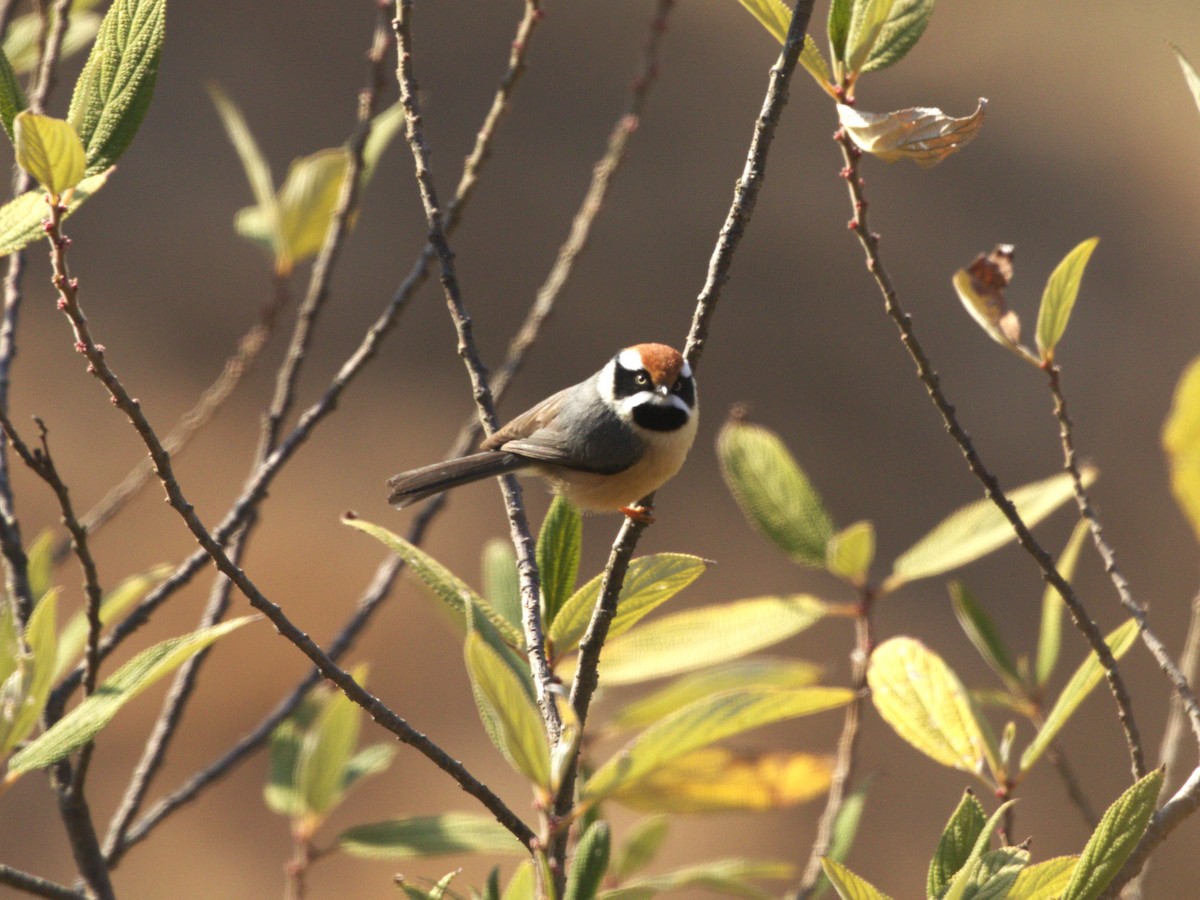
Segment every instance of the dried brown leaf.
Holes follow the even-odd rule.
[[[977,135],[983,125],[987,101],[981,97],[977,110],[968,117],[954,118],[935,108],[910,108],[882,114],[863,112],[846,105],[838,105],[839,119],[844,129],[858,147],[888,162],[909,158],[922,167],[930,167],[963,147]]]

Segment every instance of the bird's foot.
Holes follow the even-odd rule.
[[[647,525],[652,524],[656,521],[652,511],[654,507],[638,505],[633,506],[626,506],[620,507],[620,512],[633,521],[637,523]]]

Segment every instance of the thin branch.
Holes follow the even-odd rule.
[[[491,434],[499,426],[494,401],[488,385],[488,377],[474,341],[472,323],[462,299],[451,250],[443,227],[441,207],[428,163],[429,153],[426,146],[411,53],[411,0],[397,0],[397,17],[393,22],[398,51],[397,77],[406,117],[406,136],[414,157],[417,179],[429,229],[429,243],[434,247],[441,269],[444,294],[458,337],[458,352],[467,368],[479,417],[487,433]],[[537,700],[552,745],[557,744],[561,734],[562,724],[553,694],[554,678],[546,657],[540,610],[541,585],[535,557],[534,544],[525,512],[520,488],[514,475],[507,475],[501,481],[517,562],[522,600],[522,621]]]
[[[232,393],[244,375],[253,368],[262,350],[272,335],[280,313],[290,300],[286,278],[277,274],[272,279],[271,298],[261,307],[257,320],[241,338],[234,353],[227,359],[220,374],[200,396],[195,405],[182,416],[163,440],[164,447],[174,456],[178,456],[195,433],[210,421]],[[119,512],[129,500],[137,494],[154,475],[150,460],[144,457],[132,470],[83,516],[82,523],[90,533],[96,531]],[[64,543],[55,548],[54,559],[59,560],[70,548]]]
[[[867,683],[867,668],[873,644],[871,612],[874,598],[870,590],[864,587],[855,619],[855,647],[851,655],[852,665],[852,684],[855,695],[845,714],[842,731],[838,743],[834,769],[824,811],[800,883],[792,897],[798,900],[811,897],[815,894],[823,872],[821,861],[828,853],[832,842],[833,830],[844,803],[856,766],[863,710],[869,691]]]
[[[88,360],[88,369],[107,389],[114,404],[128,418],[152,457],[156,472],[166,491],[168,502],[222,573],[229,577],[255,608],[269,618],[281,635],[300,649],[330,681],[334,682],[350,699],[365,709],[375,721],[424,755],[453,778],[466,791],[477,799],[527,847],[533,839],[533,833],[501,800],[458,762],[362,687],[347,673],[336,666],[326,653],[289,619],[278,606],[270,601],[244,572],[230,560],[221,545],[204,526],[176,479],[169,455],[140,406],[108,364],[103,346],[96,343],[78,301],[78,283],[68,272],[65,259],[66,241],[61,232],[62,206],[53,204],[47,226],[47,233],[51,244],[52,280],[59,293],[59,303],[74,332],[77,350]]]
[[[1183,733],[1185,714],[1182,703],[1177,694],[1171,697],[1169,718],[1164,733],[1160,749],[1160,763],[1166,767],[1164,790],[1170,785],[1182,746],[1181,739]],[[1180,659],[1179,668],[1184,677],[1189,680],[1195,678],[1200,667],[1200,594],[1192,599],[1190,620]]]
[[[1185,676],[1176,665],[1163,643],[1150,628],[1145,608],[1133,596],[1127,581],[1118,567],[1114,551],[1104,536],[1101,522],[1092,505],[1079,468],[1073,434],[1073,429],[1065,398],[1061,388],[1061,369],[1052,362],[1046,367],[1051,393],[1054,399],[1054,414],[1059,426],[1064,458],[1064,468],[1071,476],[1077,505],[1081,514],[1088,523],[1094,544],[1117,592],[1120,603],[1134,617],[1143,641],[1172,685],[1198,741],[1200,743],[1200,705]]]
[[[321,249],[311,272],[309,288],[300,307],[288,351],[278,373],[275,392],[263,421],[260,441],[251,468],[252,475],[276,446],[281,423],[294,401],[297,378],[308,351],[317,318],[328,297],[331,276],[358,205],[364,150],[385,78],[385,62],[389,33],[383,7],[377,7],[377,19],[371,41],[367,85],[359,96],[355,130],[347,144],[347,164],[340,193]],[[161,766],[209,652],[205,649],[188,660],[179,670],[116,813],[111,822],[105,844],[105,856],[111,859],[143,802],[151,782]],[[223,619],[230,605],[231,582],[223,577],[218,577],[198,628],[210,627]],[[233,539],[228,551],[231,560],[239,566],[258,515],[252,515]]]
[[[1051,742],[1046,752],[1047,757],[1058,773],[1067,791],[1069,798],[1080,814],[1085,824],[1093,832],[1099,823],[1099,818],[1096,814],[1089,799],[1083,790],[1064,752],[1057,742]]]
[[[1125,736],[1135,778],[1140,778],[1145,772],[1142,749],[1130,699],[1117,664],[1096,623],[1092,620],[1068,581],[1059,573],[1051,556],[1036,540],[993,474],[985,465],[941,387],[940,381],[915,333],[910,316],[901,306],[880,254],[879,236],[870,230],[863,181],[859,174],[860,151],[843,131],[838,130],[836,140],[842,150],[845,166],[841,173],[846,181],[855,214],[848,225],[858,238],[865,254],[867,268],[874,278],[883,296],[886,313],[896,326],[903,344],[916,366],[918,376],[963,455],[970,471],[983,486],[986,497],[996,505],[1014,529],[1019,544],[1036,562],[1045,580],[1056,588],[1065,601],[1076,629],[1084,635],[1103,668]]]
[[[54,900],[86,900],[86,895],[82,893],[38,876],[33,875],[4,864],[0,864],[0,884],[4,884],[38,896],[50,898]]]
[[[368,328],[358,346],[344,362],[321,396],[302,413],[288,435],[249,480],[213,533],[215,540],[223,546],[254,511],[265,496],[276,475],[307,440],[315,429],[337,406],[343,392],[373,358],[416,292],[425,282],[434,253],[432,246],[427,243],[375,322]],[[520,73],[524,70],[524,60],[535,25],[542,19],[536,3],[530,0],[519,26],[509,63],[484,126],[479,132],[468,165],[476,165],[473,177],[463,181],[467,192],[458,194],[447,209],[447,219],[454,224],[469,201],[478,182],[478,167],[490,154],[489,150]],[[209,560],[208,554],[198,549],[117,624],[100,644],[100,655],[102,660],[148,620],[157,608],[190,580]],[[56,688],[54,695],[61,703],[78,686],[83,670],[76,669]]]
[[[22,628],[30,615],[34,601],[28,582],[28,566],[12,494],[4,435],[0,435],[0,550],[6,562],[6,586],[16,605],[17,619]],[[23,295],[24,252],[17,251],[10,255],[4,283],[4,314],[0,326],[0,410],[7,412],[12,363],[17,353],[16,332]],[[29,93],[30,110],[43,110],[53,88],[55,71],[58,63],[69,17],[70,0],[56,0],[52,10],[47,10],[48,20],[42,42],[42,50],[33,87]],[[13,197],[26,193],[33,185],[33,179],[24,170],[16,168],[13,181]],[[0,14],[6,23],[12,12],[11,4],[6,4]]]

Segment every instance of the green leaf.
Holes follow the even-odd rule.
[[[593,900],[600,888],[608,867],[611,845],[611,831],[607,822],[601,820],[593,823],[579,840],[570,868],[563,900]]]
[[[1015,801],[1008,801],[1000,806],[983,827],[977,838],[971,851],[961,868],[955,874],[941,900],[983,900],[988,897],[993,897],[997,900],[1003,896],[1003,890],[996,896],[981,890],[992,870],[992,865],[985,861],[988,857],[991,836],[999,825],[1004,814]],[[1015,871],[1011,877],[1016,877]]]
[[[998,768],[968,693],[952,670],[935,654],[914,638],[898,637],[885,642],[872,654],[868,676],[873,701],[880,714],[899,736],[937,762],[980,777],[988,767],[994,774]]]
[[[933,898],[941,897],[948,888],[955,874],[964,866],[985,826],[987,819],[986,812],[973,793],[968,789],[947,823],[929,866],[927,877],[927,896]]]
[[[68,122],[26,110],[17,115],[13,121],[14,143],[18,165],[28,173],[54,198],[58,198],[81,181],[84,174],[84,152],[82,143]]]
[[[468,813],[448,813],[443,815],[394,819],[351,827],[341,832],[336,841],[338,848],[358,857],[378,859],[402,859],[466,853],[520,855],[526,852],[520,842],[505,828],[492,818]]]
[[[396,745],[388,743],[382,743],[369,746],[356,753],[347,763],[343,771],[343,780],[341,788],[343,794],[364,778],[387,770],[395,756]]]
[[[1031,853],[1020,847],[1011,846],[988,851],[983,854],[973,875],[967,884],[962,895],[965,900],[1005,900],[1020,873],[1029,863]]]
[[[869,521],[860,521],[849,526],[831,537],[826,548],[826,568],[830,573],[855,585],[864,585],[875,551],[875,533],[873,524]]]
[[[497,728],[498,748],[516,769],[527,776],[536,785],[549,790],[550,783],[550,752],[544,727],[538,708],[529,695],[524,684],[498,654],[474,630],[467,635],[465,654],[469,674],[478,697],[488,709],[480,711],[491,717]]]
[[[836,816],[826,858],[843,864],[853,845],[865,806],[866,796],[870,778],[868,777],[845,798]],[[819,899],[831,886],[823,872],[813,896]]]
[[[1074,674],[1059,696],[1031,744],[1025,749],[1020,761],[1019,770],[1022,774],[1028,771],[1058,734],[1081,703],[1103,678],[1103,669],[1094,653],[1090,653]],[[1106,637],[1106,641],[1115,659],[1120,659],[1134,642],[1138,632],[1136,621],[1130,618]]]
[[[835,63],[844,63],[846,44],[850,29],[854,0],[832,0],[828,15],[827,30],[831,56]]]
[[[405,123],[405,114],[402,103],[398,101],[390,107],[379,113],[371,122],[371,129],[362,149],[362,166],[360,178],[360,187],[365,187],[372,177],[381,155]]]
[[[1054,359],[1054,351],[1066,328],[1077,297],[1084,271],[1099,239],[1091,238],[1077,245],[1059,264],[1049,278],[1045,287],[1039,311],[1037,326],[1037,345],[1043,361],[1048,363]]]
[[[1034,676],[1034,683],[1037,688],[1045,688],[1056,666],[1061,644],[1062,611],[1065,601],[1053,585],[1047,584],[1043,597]],[[1056,568],[1065,580],[1069,582],[1073,576],[1081,548],[1090,530],[1087,520],[1080,518],[1056,564]]]
[[[327,699],[330,689],[323,686],[308,694],[291,714],[272,731],[269,746],[269,759],[268,780],[264,790],[264,800],[268,808],[276,814],[296,819],[305,814],[303,799],[296,786],[297,764],[305,736]]]
[[[361,708],[340,691],[331,691],[314,721],[304,734],[296,763],[296,787],[308,825],[313,827],[327,816],[343,800],[345,785],[348,780],[348,765],[357,746],[361,724]],[[352,674],[354,680],[361,684],[365,682],[367,667],[359,666]]]
[[[26,74],[34,71],[40,59],[40,40],[43,30],[43,17],[37,10],[14,18],[4,36],[3,51],[17,74]],[[101,16],[89,10],[97,5],[98,0],[75,0],[71,4],[66,32],[64,36],[59,58],[65,59],[88,46],[96,35],[101,23]],[[50,9],[52,29],[56,19],[53,5]]]
[[[11,141],[15,141],[13,124],[15,116],[28,108],[28,102],[7,55],[0,51],[0,123]]]
[[[752,687],[798,688],[815,684],[820,674],[821,668],[811,663],[789,660],[751,659],[711,668],[678,679],[662,689],[629,704],[616,713],[608,723],[609,729],[626,730],[645,727],[706,696],[731,690]]]
[[[598,895],[599,900],[627,900],[650,897],[660,892],[675,891],[691,888],[700,888],[721,894],[746,897],[767,898],[773,895],[756,888],[750,879],[788,880],[794,877],[794,867],[788,863],[739,859],[717,859],[656,876],[633,880],[619,889],[603,891]]]
[[[1176,55],[1177,59],[1185,78],[1188,87],[1199,110],[1200,108],[1200,76],[1184,55],[1178,46],[1170,42],[1169,45]]]
[[[27,567],[30,593],[36,601],[52,587],[53,577],[53,556],[55,541],[53,532],[45,528],[33,541],[27,553]]]
[[[1179,505],[1192,527],[1196,536],[1200,540],[1200,356],[1187,365],[1176,387],[1171,409],[1163,428],[1162,443],[1168,458],[1172,490]]]
[[[504,891],[503,900],[527,900],[535,896],[535,876],[532,863],[528,858],[517,867]]]
[[[129,700],[224,635],[254,620],[258,616],[246,616],[164,641],[140,653],[123,666],[91,695],[69,712],[51,728],[11,758],[9,765],[10,772],[21,772],[47,766],[64,757],[92,739]]]
[[[960,508],[945,519],[915,545],[894,561],[892,575],[885,581],[885,589],[891,590],[903,583],[943,573],[971,562],[1001,547],[1016,538],[1012,526],[992,501],[984,499]],[[1073,483],[1070,474],[1063,473],[1008,491],[1008,496],[1027,526],[1032,528],[1073,497]],[[1098,475],[1094,468],[1085,467],[1082,472],[1084,487],[1093,483]]]
[[[669,832],[670,818],[664,815],[656,815],[641,819],[631,827],[625,844],[617,856],[612,868],[614,877],[620,882],[624,882],[631,876],[651,863],[657,856]]]
[[[280,212],[276,198],[274,185],[269,166],[240,110],[218,84],[208,84],[208,90],[227,134],[242,164],[256,204],[255,208],[262,223],[264,241],[278,263],[283,258],[284,250]]]
[[[472,894],[472,900],[501,900],[499,877],[499,866],[494,866],[490,871],[482,893],[476,893],[473,889]]]
[[[1164,769],[1159,767],[1126,790],[1106,811],[1082,852],[1061,900],[1093,900],[1098,897],[1120,870],[1142,837],[1153,813],[1164,781]]]
[[[949,585],[953,609],[960,625],[973,645],[987,663],[1011,692],[1019,695],[1022,691],[1021,680],[1014,662],[993,620],[960,580],[952,580]]]
[[[350,157],[344,148],[323,150],[293,161],[278,194],[282,231],[286,257],[294,263],[316,255],[323,245],[346,178]]]
[[[552,624],[558,613],[573,593],[578,573],[582,542],[582,519],[578,510],[565,498],[556,495],[547,514],[538,538],[536,555],[539,570],[541,574],[544,622],[548,625]]]
[[[1026,867],[1019,874],[1009,894],[1010,900],[1058,900],[1069,883],[1078,860],[1077,856],[1066,856],[1053,858]]]
[[[610,640],[627,631],[645,616],[696,580],[710,563],[695,556],[673,553],[663,553],[635,559],[630,564],[618,598],[617,610],[609,631]],[[600,594],[604,576],[602,572],[579,589],[562,607],[548,630],[548,635],[555,657],[560,657],[576,648],[585,634]]]
[[[855,0],[849,33],[846,40],[845,62],[847,71],[853,74],[862,71],[878,42],[884,27],[890,16],[894,0]]]
[[[129,577],[120,583],[102,599],[99,615],[102,626],[107,627],[175,569],[173,565],[163,564],[143,574]],[[63,629],[59,637],[55,679],[59,678],[78,662],[85,649],[89,628],[86,609],[80,609]]]
[[[739,690],[709,697],[692,704],[646,730],[613,756],[587,779],[582,791],[582,799],[589,805],[688,753],[742,732],[771,723],[813,714],[845,705],[853,699],[853,691],[839,688],[811,687],[792,690],[764,688]]]
[[[879,70],[897,63],[913,48],[925,31],[934,10],[934,0],[896,0],[880,32],[876,43],[863,67],[863,71]]]
[[[822,867],[825,875],[843,900],[891,900],[890,896],[883,893],[865,880],[840,863],[826,856],[821,858]]]
[[[633,683],[687,672],[736,659],[784,640],[804,630],[822,618],[827,610],[826,604],[811,595],[799,595],[754,598],[689,610],[659,619],[608,642],[602,651],[601,664],[605,683],[609,685]]]
[[[493,626],[507,644],[521,650],[525,649],[523,634],[465,583],[433,558],[403,538],[388,530],[360,519],[346,517],[343,523],[374,537],[402,558],[412,571],[438,599],[454,614],[455,618],[465,629],[468,606],[480,614]]]
[[[10,201],[0,208],[0,256],[6,256],[25,247],[35,241],[45,237],[44,223],[47,213],[44,195],[41,191],[31,190]],[[68,217],[106,183],[109,173],[105,171],[84,178],[70,195],[64,219]]]
[[[511,540],[495,538],[485,542],[482,554],[482,584],[484,597],[498,613],[516,629],[520,629],[522,613],[518,572]]]
[[[793,806],[826,794],[831,782],[834,761],[832,756],[790,751],[738,751],[719,746],[710,746],[689,753],[610,794],[611,799],[629,808],[646,812],[699,813],[730,811],[766,811]]]
[[[21,704],[13,718],[11,728],[0,746],[0,756],[6,754],[33,731],[42,715],[53,684],[57,651],[56,623],[57,611],[57,590],[46,591],[36,605],[25,628],[25,639],[30,653],[22,661],[22,679],[24,690]]]
[[[792,10],[781,0],[739,0],[742,4],[780,44],[785,43],[792,16]],[[799,62],[824,89],[832,79],[828,66],[811,36],[805,35],[804,42]]]
[[[148,109],[154,89],[165,32],[166,0],[115,0],[102,22],[93,48],[75,85],[68,116],[86,151],[87,173],[93,174],[110,168],[128,147]]]
[[[718,438],[717,451],[726,483],[750,523],[799,564],[823,568],[826,563],[826,547],[834,532],[832,523],[817,492],[778,436],[769,430],[734,419],[724,426]]]

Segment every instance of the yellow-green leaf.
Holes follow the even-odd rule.
[[[751,879],[790,880],[795,876],[795,868],[790,863],[732,858],[713,860],[655,876],[631,880],[619,888],[602,891],[597,895],[598,900],[643,900],[664,892],[696,888],[728,896],[766,898],[772,895],[758,888],[752,883]]]
[[[129,700],[224,635],[254,620],[258,616],[246,616],[164,641],[140,653],[123,666],[91,695],[69,712],[50,729],[13,756],[9,764],[10,771],[17,772],[48,766],[90,741]]]
[[[28,108],[28,102],[21,87],[16,74],[6,54],[0,51],[0,123],[11,141],[15,140],[13,123],[16,115]]]
[[[674,553],[663,553],[635,559],[630,564],[618,598],[617,610],[609,631],[609,639],[614,638],[629,630],[646,615],[696,580],[710,563],[696,556]],[[560,657],[574,649],[585,634],[599,596],[604,576],[602,572],[579,589],[562,607],[547,631],[555,657]]]
[[[1021,680],[1014,662],[993,620],[961,581],[953,580],[949,586],[953,609],[960,625],[976,649],[1009,690],[1015,694],[1021,694]]]
[[[767,31],[781,43],[785,42],[792,16],[792,10],[781,0],[739,0],[742,4],[764,27]],[[805,35],[799,62],[822,88],[828,90],[831,77],[827,64],[811,36]]]
[[[608,723],[609,729],[626,730],[645,727],[706,696],[745,687],[799,688],[815,684],[822,670],[816,665],[801,661],[762,659],[750,659],[715,667],[707,667],[703,670],[676,680],[664,688],[629,704],[616,713]]]
[[[589,805],[683,756],[731,736],[771,723],[808,715],[843,706],[853,699],[853,691],[841,688],[811,687],[792,690],[764,689],[745,689],[712,696],[692,704],[646,730],[614,755],[588,778],[583,788],[582,798]]]
[[[933,13],[934,0],[895,0],[866,63],[862,67],[863,71],[879,70],[897,63],[912,49],[923,34]]]
[[[629,829],[625,845],[619,852],[612,866],[612,872],[619,882],[623,882],[636,872],[653,862],[667,836],[670,825],[670,818],[664,815],[654,815],[640,820]]]
[[[340,833],[336,842],[338,848],[358,857],[376,859],[402,859],[468,853],[520,855],[527,851],[516,838],[493,818],[467,813],[447,813],[441,815],[395,819],[354,826]]]
[[[79,184],[84,175],[85,161],[83,143],[67,121],[24,110],[13,119],[14,141],[17,163],[27,172],[54,198],[60,197],[68,190]]]
[[[578,571],[582,541],[582,520],[580,512],[564,497],[558,495],[552,503],[538,536],[536,555],[541,578],[544,622],[550,625],[574,591]]]
[[[840,863],[828,857],[822,857],[821,862],[825,875],[843,900],[891,900],[890,896],[880,891],[868,882]]]
[[[875,535],[873,523],[864,520],[851,525],[831,537],[826,548],[826,568],[830,573],[855,585],[860,585],[864,583],[875,552]]]
[[[579,840],[573,856],[564,894],[564,900],[594,900],[607,871],[611,849],[611,830],[607,821],[599,820],[592,823]]]
[[[1198,109],[1200,109],[1200,78],[1195,69],[1187,59],[1177,45],[1170,44],[1183,73],[1188,87],[1196,104]]]
[[[1077,855],[1052,858],[1026,867],[1017,877],[1008,896],[1013,900],[1058,900],[1069,883],[1078,860]]]
[[[1031,744],[1025,750],[1020,761],[1019,772],[1027,772],[1058,734],[1081,703],[1099,683],[1103,676],[1103,670],[1095,653],[1091,653],[1074,674],[1059,696]],[[1136,621],[1131,618],[1109,634],[1105,639],[1114,658],[1119,660],[1134,642],[1138,632]]]
[[[1200,356],[1188,364],[1176,387],[1171,409],[1163,428],[1162,443],[1168,459],[1172,490],[1178,503],[1192,527],[1198,539],[1200,539]]]
[[[535,896],[535,874],[531,860],[527,859],[518,865],[504,891],[503,900],[528,900]]]
[[[722,429],[717,442],[718,455],[726,483],[750,523],[785,552],[792,560],[803,565],[824,567],[826,563],[826,546],[835,530],[817,492],[779,437],[767,429],[732,418]]]
[[[941,900],[967,900],[971,898],[986,900],[991,897],[1004,897],[1006,890],[1004,886],[994,894],[990,893],[985,886],[993,870],[988,851],[992,835],[1000,823],[1005,812],[1016,801],[1008,801],[1000,806],[986,823],[977,837],[971,852],[948,886]],[[1006,878],[1006,884],[1011,884],[1011,879],[1015,879],[1016,873],[1006,860],[1002,864],[1010,878]],[[1027,852],[1024,859],[1028,859]]]
[[[347,766],[357,746],[361,723],[361,708],[340,691],[330,691],[326,700],[301,741],[296,766],[295,785],[309,832],[341,802],[347,777]],[[364,684],[367,670],[365,665],[356,668],[351,676],[360,684]]]
[[[293,161],[278,195],[282,233],[287,257],[294,263],[315,255],[323,244],[339,199],[349,162],[349,156],[344,148],[323,150]]]
[[[708,747],[688,754],[613,793],[611,799],[627,807],[641,811],[697,813],[725,811],[763,811],[793,806],[823,795],[829,787],[834,761],[832,756],[786,751],[749,752],[720,747]]]
[[[890,16],[894,0],[855,0],[846,45],[845,57],[847,71],[853,75],[862,70],[875,47],[885,24]]]
[[[53,579],[55,537],[51,529],[45,529],[34,539],[27,552],[29,590],[35,601],[51,588]]]
[[[494,538],[485,543],[482,554],[482,588],[484,597],[498,613],[516,629],[521,629],[521,605],[519,579],[514,551],[510,539]]]
[[[901,737],[917,749],[939,763],[982,777],[989,768],[995,773],[997,763],[989,758],[989,749],[979,720],[967,692],[953,671],[935,654],[914,638],[898,637],[885,642],[872,654],[868,677],[874,703],[881,716]]]
[[[290,715],[274,728],[270,735],[269,752],[268,780],[264,788],[264,800],[268,808],[274,813],[294,819],[304,815],[304,804],[297,787],[297,762],[306,733],[327,701],[332,689],[329,685],[320,685],[308,694]]]
[[[492,624],[504,642],[518,649],[524,650],[524,635],[479,595],[449,570],[416,546],[389,530],[357,518],[343,518],[344,523],[374,537],[403,559],[412,571],[439,601],[454,614],[455,618],[465,629],[469,606],[475,613],[480,614]]]
[[[1049,278],[1045,287],[1039,311],[1037,326],[1037,344],[1043,361],[1053,361],[1056,346],[1065,331],[1077,297],[1084,271],[1099,239],[1091,238],[1077,245],[1059,264]]]
[[[154,89],[165,33],[166,0],[115,0],[103,19],[91,52],[76,82],[67,118],[79,136],[86,150],[87,172],[91,174],[110,168],[130,144],[148,109]]]
[[[1047,584],[1043,595],[1042,608],[1034,675],[1034,684],[1041,689],[1049,680],[1056,665],[1061,645],[1061,634],[1063,599],[1054,585]],[[1069,582],[1073,576],[1080,551],[1090,529],[1086,519],[1079,520],[1056,564],[1057,571]]]
[[[927,871],[927,897],[940,897],[945,893],[954,876],[965,864],[987,822],[986,812],[972,792],[967,790],[945,827]]]
[[[1015,540],[1015,531],[996,505],[985,499],[965,506],[950,515],[893,563],[893,571],[885,583],[886,589],[890,590],[905,582],[940,574],[971,562]],[[1032,528],[1073,497],[1073,481],[1069,474],[1063,473],[1010,491],[1007,495],[1028,527]],[[1082,474],[1084,485],[1089,486],[1096,480],[1097,472],[1093,467],[1083,467]]]
[[[467,635],[465,647],[466,663],[471,680],[497,729],[498,747],[514,767],[529,778],[536,785],[548,789],[550,784],[550,755],[547,737],[539,711],[522,682],[498,654],[474,630]]]
[[[938,108],[909,108],[887,113],[870,113],[842,104],[837,107],[840,122],[848,135],[859,148],[888,162],[909,158],[923,168],[932,167],[951,154],[960,150],[976,137],[984,123],[987,101],[982,97],[972,115],[960,118],[949,116]]]
[[[131,576],[120,583],[103,598],[99,612],[102,627],[108,626],[127,609],[142,598],[148,591],[174,570],[174,565],[163,564],[142,575]],[[77,663],[86,645],[89,627],[86,609],[78,611],[63,629],[59,637],[55,679],[59,678],[71,667]]]
[[[1160,768],[1150,773],[1126,790],[1106,811],[1082,852],[1061,900],[1095,900],[1119,871],[1140,840],[1155,809],[1158,797],[1163,785],[1164,769]]]
[[[4,755],[33,731],[44,709],[52,687],[57,653],[57,590],[51,589],[42,596],[35,606],[25,629],[25,639],[30,652],[24,660],[24,683],[26,688],[22,703],[13,720],[12,728],[0,749],[0,755]]]
[[[0,256],[6,256],[46,236],[43,225],[47,212],[44,195],[41,191],[31,190],[10,201],[0,208]],[[64,219],[71,215],[107,181],[109,172],[105,171],[84,178],[70,195]]]
[[[40,38],[45,27],[44,16],[36,10],[14,18],[4,35],[3,50],[17,74],[26,74],[34,71],[38,64],[41,53]],[[91,11],[100,0],[74,0],[70,6],[66,32],[64,36],[59,58],[66,59],[88,46],[96,36],[101,23],[101,16]],[[57,17],[55,13],[58,5],[53,5],[49,8],[52,31]]]
[[[809,594],[754,598],[689,610],[659,619],[608,642],[602,651],[601,664],[605,685],[633,683],[682,673],[736,659],[786,639],[809,627],[825,615],[827,606]]]

